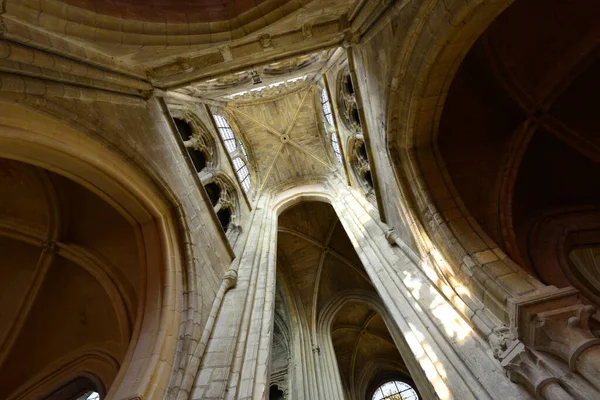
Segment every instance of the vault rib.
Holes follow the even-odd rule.
[[[311,157],[312,158],[322,164],[326,167],[331,171],[334,171],[334,168],[328,163],[320,158],[316,156],[312,153],[293,140],[290,139],[288,143],[300,150]]]
[[[277,160],[281,154],[285,143],[281,143],[270,165],[264,178],[261,186],[258,193],[262,193],[262,192],[267,183],[271,173]]]
[[[289,135],[296,122],[298,116],[304,104],[308,94],[313,92],[313,88],[309,88],[309,89],[305,91],[304,95],[299,105],[295,111],[294,115],[290,123],[286,129],[285,130],[285,135]]]
[[[329,249],[329,244],[331,240],[334,231],[336,227],[339,220],[336,217],[329,228],[324,245],[322,249],[319,264],[317,270],[315,284],[315,288],[313,292],[312,307],[313,314],[312,312],[313,325],[316,326],[317,303],[318,299],[318,295],[322,273],[325,257]]]
[[[354,387],[355,379],[356,359],[358,354],[358,350],[362,336],[362,331],[365,331],[369,324],[372,320],[377,314],[376,312],[371,310],[371,311],[367,316],[362,326],[355,342],[355,347],[354,345],[350,368],[351,374],[351,387]]]
[[[328,247],[328,253],[334,256],[346,264],[350,267],[368,282],[371,283],[371,282],[365,272],[355,265],[347,258],[336,251]],[[315,239],[307,235],[289,228],[279,227],[278,232],[290,234],[305,240],[321,248],[327,248],[322,243]]]

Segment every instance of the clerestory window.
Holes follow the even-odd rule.
[[[241,157],[236,157],[233,161],[235,172],[243,188],[246,193],[250,188],[250,178],[249,171],[246,164]]]
[[[222,139],[228,152],[231,153],[235,151],[237,147],[236,143],[236,139],[234,134],[227,120],[222,116],[214,113],[214,119]]]
[[[330,126],[334,126],[334,124],[332,112],[331,105],[327,92],[328,91],[324,88],[321,92],[321,101],[323,113],[327,122]]]
[[[217,114],[213,114],[216,125],[227,150],[232,157],[232,161],[236,174],[243,189],[246,193],[250,190],[251,184],[249,170],[247,166],[248,156],[247,152],[241,140],[237,139],[230,125],[224,116]]]

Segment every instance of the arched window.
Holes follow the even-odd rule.
[[[217,204],[220,198],[221,194],[221,187],[214,182],[212,182],[207,184],[204,187],[213,207]]]
[[[234,166],[235,172],[244,191],[248,192],[251,187],[251,183],[249,170],[247,166],[248,156],[247,152],[241,140],[237,139],[228,121],[221,115],[217,114],[213,114],[216,125],[226,148],[232,158],[232,162]]]
[[[372,400],[418,400],[418,396],[415,390],[408,384],[404,382],[400,381],[391,381],[384,384],[377,389],[373,395]]]
[[[210,165],[214,166],[213,158],[214,152],[212,140],[209,140],[203,129],[197,125],[195,129],[190,121],[192,118],[184,113],[181,118],[177,117],[173,118],[179,134],[195,168],[196,172],[200,172]]]

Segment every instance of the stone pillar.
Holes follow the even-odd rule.
[[[241,239],[240,253],[232,265],[238,276],[236,287],[226,293],[196,378],[190,399],[266,399],[268,395],[268,365],[272,331],[275,281],[276,231],[277,216],[269,207],[269,196],[262,196],[257,202],[248,224],[249,228]]]
[[[355,247],[365,269],[395,324],[394,330],[398,332],[394,339],[406,364],[422,395],[426,398],[490,399],[495,398],[529,398],[528,392],[508,380],[501,366],[491,355],[491,348],[454,307],[460,306],[460,298],[448,284],[442,281],[424,258],[417,264],[398,246],[393,246],[386,240],[386,228],[367,211],[373,206],[360,194],[336,179],[329,182],[337,195],[332,203],[351,241]]]
[[[507,369],[509,377],[513,382],[520,383],[529,388],[530,391],[536,395],[536,398],[542,398],[548,400],[569,400],[574,398],[561,386],[561,381],[556,377],[554,373],[546,368],[545,362],[534,353],[519,342],[515,342],[515,345],[511,347],[503,357],[502,363],[503,367]]]

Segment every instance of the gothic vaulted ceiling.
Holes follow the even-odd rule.
[[[323,134],[316,122],[316,113],[321,111],[315,103],[316,94],[314,86],[305,86],[274,100],[235,104],[230,104],[226,109],[231,118],[245,137],[250,146],[258,177],[254,184],[259,191],[287,182],[326,175],[336,167],[328,154]]]
[[[0,188],[11,188],[0,199],[0,362],[0,398],[33,398],[22,390],[36,387],[51,377],[60,381],[71,376],[74,364],[98,376],[108,387],[116,375],[125,356],[134,326],[142,283],[141,276],[142,261],[138,253],[137,233],[128,220],[107,203],[90,191],[64,177],[31,165],[0,158]]]
[[[600,121],[598,115],[600,83],[600,6],[596,0],[581,0],[576,8],[561,0],[531,0],[516,2],[500,15],[475,44],[461,66],[450,89],[440,125],[439,146],[452,180],[466,206],[491,238],[516,261],[536,274],[546,283],[561,286],[576,284],[568,279],[551,260],[538,258],[563,246],[562,253],[578,245],[600,243],[600,235],[576,238],[570,234],[579,229],[591,232],[600,228]],[[564,240],[570,235],[574,240]]]

